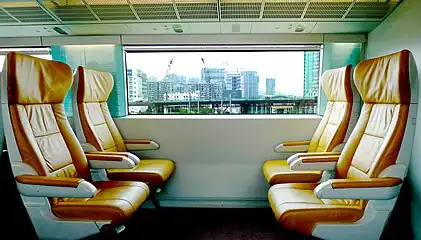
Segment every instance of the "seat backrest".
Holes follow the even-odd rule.
[[[88,162],[78,141],[72,130],[64,111],[63,101],[72,84],[72,72],[70,67],[64,63],[41,59],[10,51],[7,55],[4,65],[2,83],[2,105],[5,123],[6,139],[8,146],[11,161],[22,162],[34,170],[41,176],[76,177],[91,181]],[[10,128],[6,127],[6,122]]]
[[[332,151],[337,146],[343,143],[349,124],[351,116],[353,101],[353,94],[351,84],[351,74],[352,66],[349,65],[344,67],[325,71],[322,76],[322,88],[328,99],[327,105],[325,113],[312,138],[308,150],[310,152],[321,152]]]
[[[357,65],[354,72],[354,81],[364,103],[361,112],[359,119],[341,155],[337,165],[336,178],[363,179],[378,177],[382,171],[396,162],[403,140],[408,118],[410,103],[411,105],[411,92],[409,66],[410,53],[407,49],[403,51],[385,56],[364,61]]]
[[[73,94],[75,125],[75,130],[80,142],[84,143],[88,143],[95,147],[98,151],[125,152],[126,148],[124,141],[110,114],[107,102],[109,96],[113,88],[114,82],[111,73],[86,68],[79,66],[74,74]]]

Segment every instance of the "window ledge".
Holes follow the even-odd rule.
[[[294,115],[296,114],[280,115],[282,114],[276,115],[261,115],[255,114],[257,115],[130,115],[122,117],[116,119],[222,119],[220,120],[229,119],[260,119],[264,120],[273,119],[320,119],[323,117],[315,114],[300,114]]]

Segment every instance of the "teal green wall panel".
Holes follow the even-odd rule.
[[[364,45],[360,43],[325,43],[323,46],[322,73],[323,72],[330,69],[343,67],[349,64],[351,64],[355,67],[360,61],[364,59]],[[327,102],[326,96],[322,90],[320,84],[319,105],[319,115],[323,115],[325,111]]]
[[[81,45],[83,46],[75,45],[76,46],[70,45],[68,46],[52,46],[51,49],[52,58],[55,60],[64,62],[71,66],[73,71],[79,66],[110,72],[114,78],[114,88],[110,95],[108,103],[112,117],[121,117],[127,115],[126,80],[125,79],[124,50],[122,45]],[[71,117],[73,115],[71,101],[71,90],[65,100],[65,104],[66,114]]]

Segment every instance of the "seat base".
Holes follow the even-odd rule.
[[[94,197],[90,198],[66,198],[52,199],[52,212],[59,218],[66,220],[108,220],[114,223],[117,223],[125,219],[133,214],[147,198],[149,194],[149,189],[147,185],[141,182],[132,182],[126,181],[122,182],[108,181],[100,181],[93,183],[98,190]]]
[[[358,200],[347,200],[325,199],[320,199],[314,194],[314,190],[317,184],[279,184],[271,187],[268,196],[271,208],[280,224],[286,228],[304,233],[304,234],[311,235],[314,226],[319,223],[350,223],[358,221],[363,216],[364,210],[360,205]]]
[[[269,160],[264,163],[263,168],[264,175],[266,179],[269,183],[271,185],[287,183],[314,183],[319,182],[321,178],[323,173],[322,171],[300,170],[291,170],[286,160]]]
[[[175,165],[173,161],[166,159],[141,159],[138,165],[131,169],[111,169],[107,170],[108,174],[108,178],[114,181],[137,181],[144,182],[152,188],[156,188],[164,184],[167,180],[171,176],[175,169]]]

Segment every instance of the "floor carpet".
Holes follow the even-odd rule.
[[[316,239],[311,237],[307,237],[297,233],[283,229],[276,221],[270,209],[213,209],[191,208],[163,208],[159,209],[141,209],[130,221],[126,223],[126,229],[118,235],[114,235],[107,233],[89,238],[90,239],[178,239],[188,240],[190,239],[199,240],[222,239],[239,240],[293,239]]]

